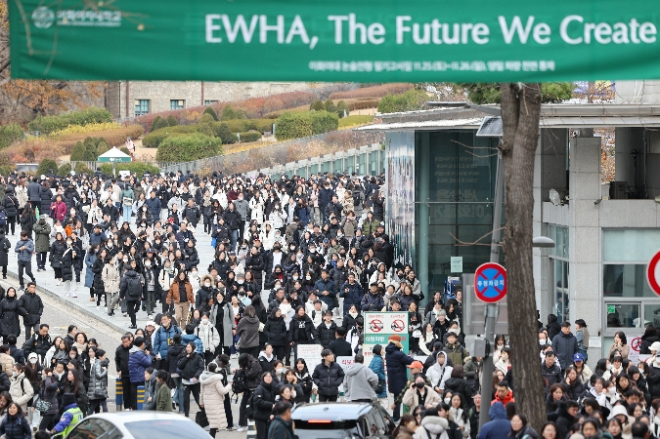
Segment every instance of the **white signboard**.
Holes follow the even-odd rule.
[[[450,259],[451,273],[462,273],[463,271],[463,257],[459,256],[457,257],[451,257]]]
[[[351,367],[352,367],[355,362],[354,357],[348,356],[338,356],[340,357],[336,357],[336,361],[340,366],[343,370],[345,374]],[[341,392],[345,392],[345,389],[343,383],[339,388],[340,393]]]
[[[318,344],[298,344],[297,347],[297,358],[301,358],[304,359],[307,365],[311,377],[316,367],[316,366],[322,362],[321,351],[323,350],[323,346]]]
[[[409,349],[409,340],[408,325],[409,313],[404,311],[402,312],[364,312],[364,330],[363,351],[365,359],[365,366],[369,365],[373,355],[372,351],[374,346],[378,344],[382,345],[384,350],[388,343],[388,338],[393,335],[397,335],[401,337],[401,342],[403,346],[403,352],[407,353]]]

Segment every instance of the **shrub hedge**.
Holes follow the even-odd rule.
[[[212,116],[214,120],[214,121],[218,121],[218,117],[216,112],[213,108],[213,107],[208,106],[204,111],[203,114],[208,114]],[[203,118],[203,115],[202,116]]]
[[[11,123],[0,127],[0,149],[5,148],[9,146],[16,141],[21,140],[24,136],[23,129],[16,123]]]
[[[148,172],[152,175],[156,175],[160,173],[160,169],[156,166],[141,162],[133,162],[129,163],[117,163],[116,166],[117,171],[126,170],[130,171],[132,173],[136,173],[139,178],[143,177],[144,173]],[[102,164],[100,167],[101,172],[106,175],[112,175],[113,171],[113,164]]]
[[[242,143],[249,142],[253,142],[261,139],[263,134],[257,131],[248,131],[250,132],[246,132],[240,133],[240,140]]]
[[[378,111],[381,113],[389,113],[411,111],[421,108],[428,99],[428,96],[423,91],[417,90],[410,90],[404,93],[396,95],[389,95],[382,98],[378,105]]]
[[[34,132],[39,132],[42,134],[48,134],[65,128],[70,125],[79,125],[83,126],[87,124],[109,122],[112,120],[112,114],[108,111],[101,108],[91,107],[81,110],[55,116],[40,116],[28,124],[29,131]]]
[[[172,135],[185,134],[190,134],[198,131],[198,126],[178,126],[176,127],[172,127],[162,128],[152,132],[146,135],[142,140],[143,146],[149,148],[156,148],[160,145],[163,140]]]
[[[69,176],[72,170],[71,165],[67,163],[66,163],[59,167],[57,171],[57,175],[61,177],[65,177]]]
[[[59,172],[58,171],[57,162],[56,164],[55,160],[49,159],[46,158],[41,161],[37,170],[37,174],[40,175],[46,175],[51,171],[55,173]]]
[[[168,162],[186,162],[214,156],[222,154],[222,142],[220,138],[207,136],[200,133],[194,133],[192,134],[185,134],[168,137],[159,145],[156,160]]]
[[[333,113],[329,113],[325,111],[317,111],[313,112],[306,112],[286,113],[277,120],[275,135],[278,140],[284,140],[303,137],[320,134],[338,129],[338,116]]]

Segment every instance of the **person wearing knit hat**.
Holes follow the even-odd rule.
[[[415,360],[402,352],[401,336],[395,334],[389,337],[387,346],[385,350],[386,354],[385,358],[387,366],[388,389],[394,396],[396,401],[405,388],[407,380],[407,365],[411,365]],[[401,403],[396,403],[392,406],[393,412],[393,418],[395,422],[399,420],[400,416],[400,409]]]

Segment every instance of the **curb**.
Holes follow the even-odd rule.
[[[98,321],[102,322],[121,334],[125,334],[127,332],[126,328],[100,318],[94,313],[83,306],[77,303],[67,299],[52,291],[40,286],[37,283],[37,291],[70,307]],[[18,275],[9,269],[7,275],[18,282]]]

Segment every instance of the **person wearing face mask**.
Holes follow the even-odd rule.
[[[166,259],[163,263],[163,267],[160,272],[158,276],[158,280],[160,285],[161,297],[162,313],[164,314],[172,312],[173,305],[169,304],[167,299],[167,295],[172,285],[175,281],[177,277],[177,273],[169,259]]]
[[[284,360],[286,350],[286,346],[288,342],[288,336],[287,327],[284,319],[282,309],[280,307],[273,309],[273,310],[268,318],[263,331],[266,336],[268,343],[273,347],[273,351],[277,359]]]
[[[209,300],[215,297],[214,289],[213,284],[213,280],[210,275],[204,275],[201,279],[200,285],[200,289],[196,291],[195,308],[203,311],[207,304]]]
[[[438,393],[432,388],[426,384],[424,376],[421,374],[417,374],[414,379],[414,383],[404,394],[402,402],[410,409],[419,405],[426,407],[435,406],[443,401],[442,400]]]
[[[215,355],[223,354],[230,355],[230,349],[233,343],[233,336],[235,333],[235,323],[233,310],[229,303],[225,300],[225,295],[219,291],[215,297],[215,299],[209,315],[211,324],[216,328],[219,336],[219,342],[216,346],[215,351]]]

